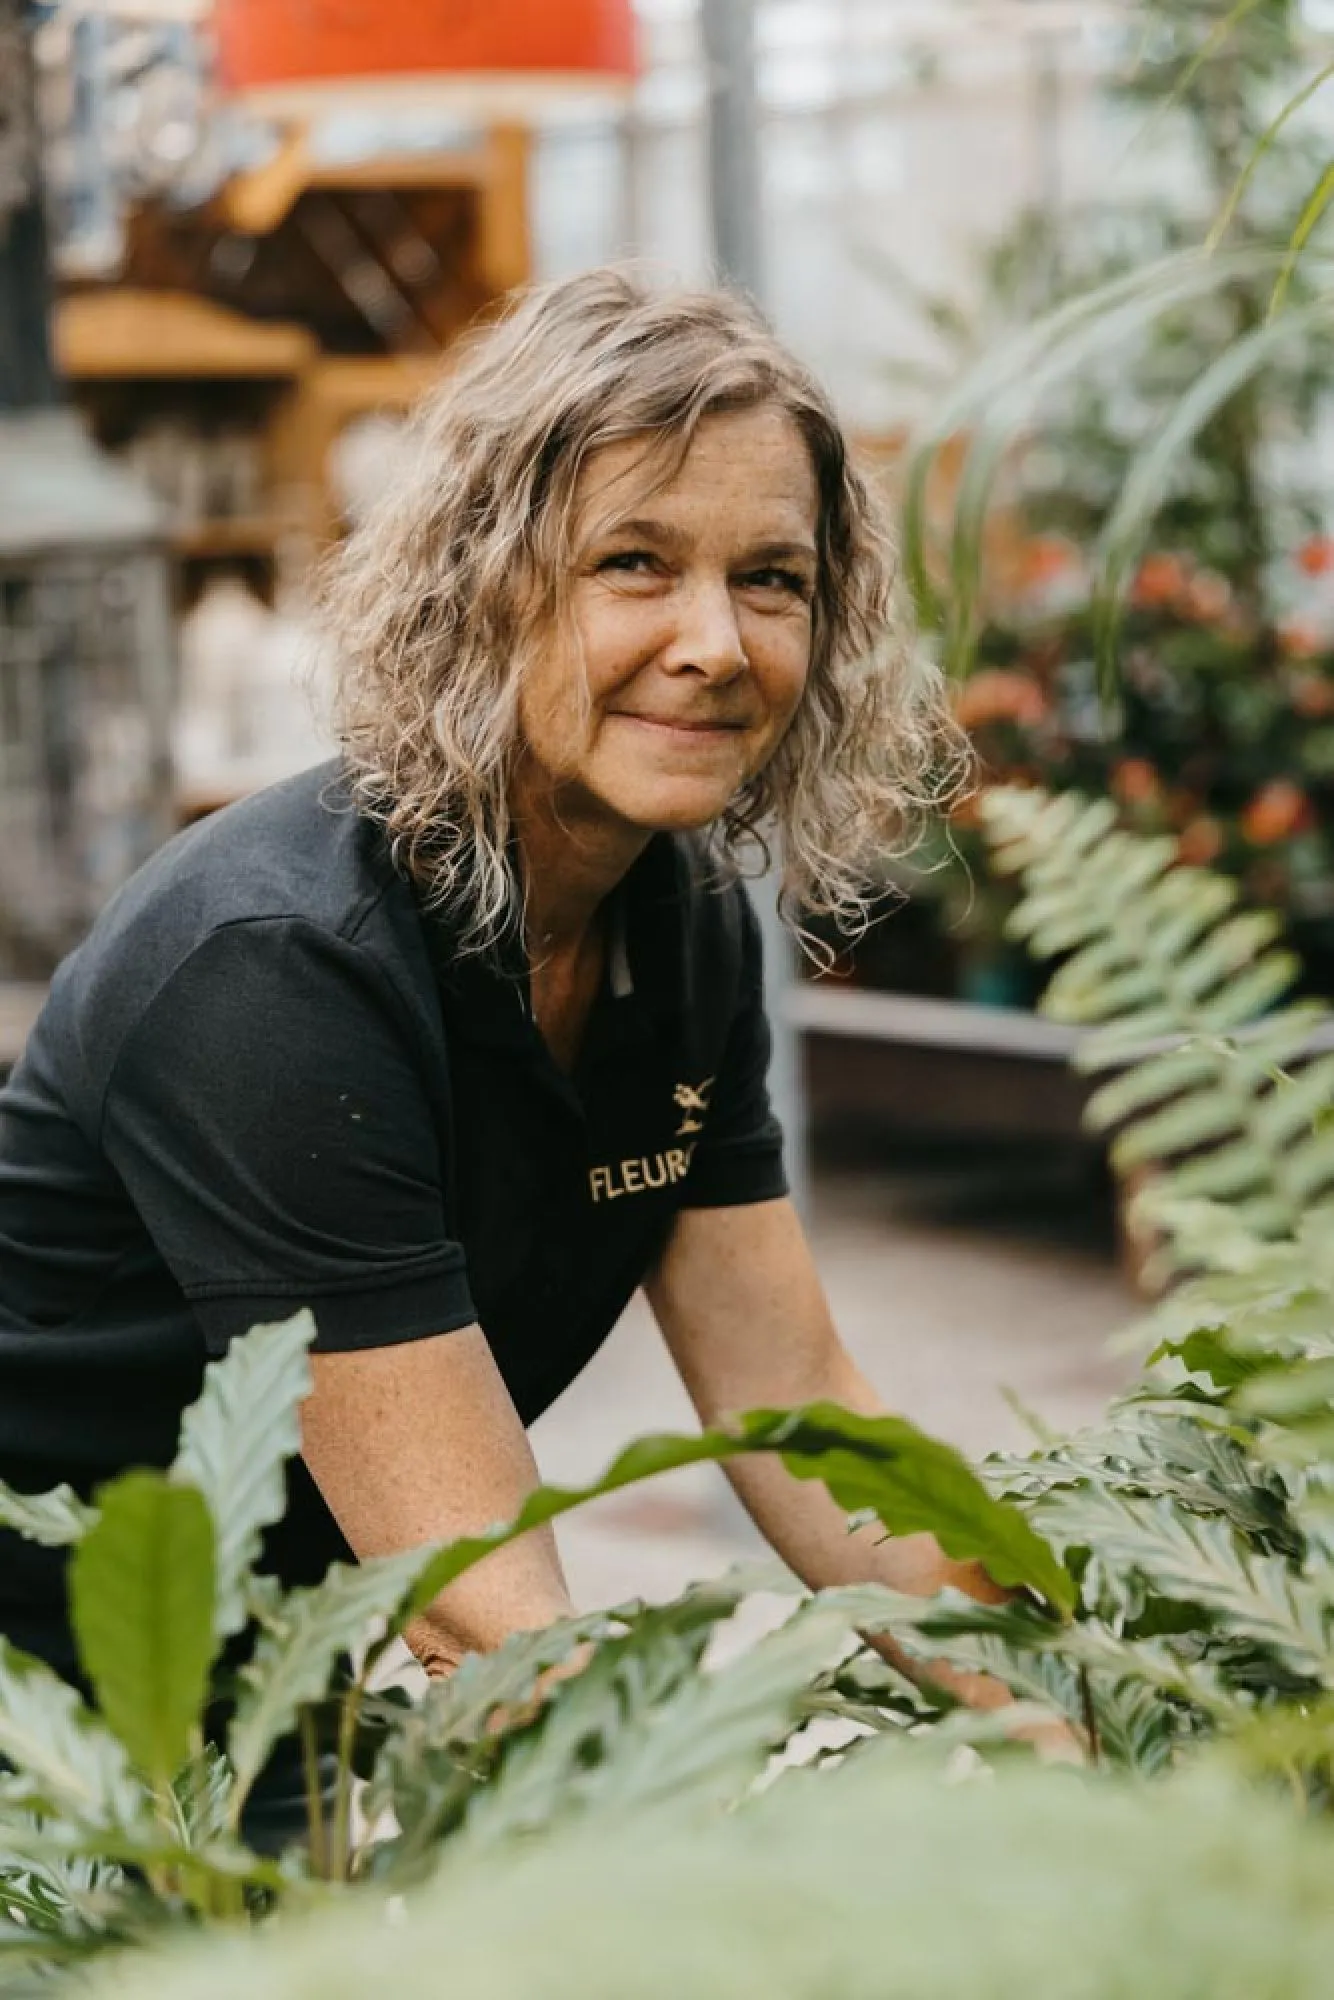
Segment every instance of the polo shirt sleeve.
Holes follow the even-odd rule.
[[[369,953],[307,921],[283,918],[234,923],[207,936],[159,989],[122,1042],[103,1102],[101,1142],[162,1257],[180,1285],[214,1354],[251,1326],[312,1308],[319,1350],[378,1347],[451,1330],[475,1320],[462,1249],[447,1233],[442,1162],[428,1053],[390,979]]]
[[[766,1081],[773,1042],[764,1004],[763,951],[760,927],[749,895],[740,883],[732,889],[739,910],[741,963],[736,1006],[713,1087],[703,1133],[698,1140],[682,1190],[682,1206],[690,1208],[726,1207],[780,1198],[789,1192],[783,1164],[783,1133],[770,1103]]]

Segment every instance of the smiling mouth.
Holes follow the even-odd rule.
[[[706,738],[743,733],[747,725],[737,722],[667,719],[622,712],[620,718],[647,728],[678,736]]]

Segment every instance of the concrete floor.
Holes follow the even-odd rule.
[[[1106,1339],[1133,1316],[1134,1301],[1116,1264],[1108,1197],[1079,1159],[1029,1150],[920,1153],[853,1165],[818,1164],[809,1230],[842,1335],[889,1405],[972,1454],[1025,1441],[1027,1433],[1002,1390],[1060,1430],[1094,1418],[1126,1370],[1106,1352]],[[613,1496],[563,1520],[557,1530],[572,1592],[587,1608],[637,1597],[661,1598],[762,1548],[717,1468],[698,1466]],[[631,1438],[646,1431],[693,1428],[692,1412],[642,1301],[636,1300],[594,1363],[534,1428],[533,1439],[544,1477],[565,1484],[589,1479]]]

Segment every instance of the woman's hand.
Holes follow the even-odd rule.
[[[757,1407],[792,1407],[827,1399],[864,1416],[884,1415],[884,1403],[848,1355],[837,1335],[803,1230],[789,1200],[733,1208],[682,1212],[647,1292],[665,1339],[702,1421],[713,1424],[731,1413]],[[847,1515],[818,1481],[794,1479],[776,1455],[764,1454],[726,1462],[723,1469],[769,1544],[811,1589],[877,1581],[898,1592],[926,1598],[952,1587],[985,1604],[1004,1604],[1011,1597],[977,1563],[952,1561],[929,1534],[887,1538],[877,1523],[850,1533]],[[967,1706],[991,1711],[1012,1704],[1013,1696],[996,1678],[920,1659],[883,1634],[868,1640],[906,1678],[938,1686]],[[1047,1725],[1024,1724],[1014,1733],[1052,1755],[1083,1757],[1077,1738],[1062,1721]]]

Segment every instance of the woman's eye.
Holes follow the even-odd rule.
[[[648,574],[655,568],[655,558],[647,551],[633,550],[613,553],[603,559],[598,565],[599,570],[633,574]]]
[[[811,587],[806,577],[800,573],[776,567],[767,567],[748,574],[744,581],[747,585],[765,590],[773,590],[797,597],[804,602],[810,601]]]

